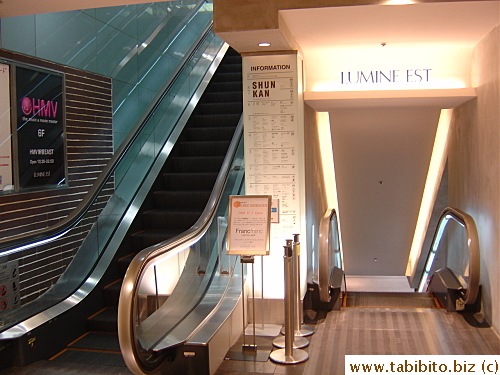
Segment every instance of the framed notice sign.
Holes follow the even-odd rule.
[[[62,74],[17,66],[16,71],[17,130],[18,163],[19,171],[19,185],[20,189],[56,186],[65,184],[64,114],[63,91],[63,78]]]
[[[250,195],[246,196],[229,196],[229,211],[227,245],[227,253],[230,255],[245,255],[249,256],[256,255],[269,255],[270,231],[272,196],[268,195]]]

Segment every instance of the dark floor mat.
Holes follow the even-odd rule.
[[[103,351],[113,351],[120,352],[119,340],[117,334],[109,333],[94,332],[90,332],[71,344],[68,348],[75,349],[83,349]]]
[[[395,293],[373,292],[348,292],[347,294],[346,307],[398,307],[421,308],[436,308],[437,306],[434,298],[430,295],[426,293]]]
[[[67,362],[84,364],[95,365],[109,366],[113,366],[126,367],[125,363],[121,354],[117,353],[112,353],[92,351],[80,350],[67,349],[53,359],[53,361],[60,362]]]

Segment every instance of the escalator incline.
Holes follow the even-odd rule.
[[[91,297],[95,299],[94,313],[86,319],[87,332],[51,359],[65,362],[96,363],[113,366],[125,366],[119,347],[117,331],[117,308],[122,279],[130,262],[139,251],[177,235],[189,229],[199,217],[207,202],[242,112],[242,85],[241,58],[236,51],[229,48],[185,127],[151,189],[109,268],[100,283],[101,287]]]

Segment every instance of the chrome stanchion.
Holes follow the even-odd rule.
[[[292,303],[294,312],[293,325],[294,329],[293,333],[294,337],[293,342],[293,348],[303,348],[309,346],[309,341],[301,335],[297,335],[297,326],[296,322],[298,321],[297,317],[298,317],[300,313],[300,309],[297,309],[297,303],[296,299],[299,294],[299,283],[296,282],[297,272],[296,273],[297,266],[296,255],[297,249],[292,242],[292,240],[287,240],[287,246],[292,249],[291,270],[292,278],[290,282],[291,284],[290,290]],[[282,336],[273,339],[273,345],[278,348],[285,348],[286,338]],[[281,332],[284,335],[285,333],[286,325],[282,327]]]
[[[295,280],[296,287],[294,295],[295,312],[295,320],[294,324],[295,330],[295,336],[301,337],[310,336],[315,332],[314,327],[302,324],[303,318],[303,310],[301,305],[300,294],[300,249],[299,234],[294,234],[293,249],[294,247],[293,270],[295,276]],[[284,326],[281,330],[281,333],[284,334]]]
[[[293,347],[294,337],[294,322],[295,308],[293,299],[294,285],[292,264],[293,260],[293,250],[291,245],[291,241],[287,241],[287,246],[284,247],[284,262],[285,284],[285,294],[284,298],[285,312],[285,345],[284,349],[279,349],[271,352],[270,359],[277,363],[286,364],[295,364],[303,362],[309,358],[308,353],[301,349],[296,349]]]
[[[301,304],[300,291],[300,249],[299,234],[294,234],[294,267],[296,288],[295,291],[295,305],[296,309],[295,322],[295,336],[303,337],[312,335],[315,332],[314,327],[303,324],[303,309]]]

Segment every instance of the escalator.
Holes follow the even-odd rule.
[[[457,209],[447,207],[442,213],[434,235],[431,247],[420,255],[426,259],[424,269],[414,273],[414,280],[419,282],[415,292],[390,292],[374,291],[377,286],[365,286],[365,291],[349,291],[349,284],[342,271],[341,253],[336,238],[338,230],[334,213],[325,215],[322,233],[329,241],[320,242],[320,262],[318,282],[309,284],[311,307],[315,311],[345,308],[353,307],[374,308],[431,308],[444,309],[448,312],[460,312],[471,322],[470,316],[480,311],[479,260],[479,242],[476,226],[471,216]],[[411,284],[408,279],[408,290]]]
[[[96,361],[88,353],[96,353],[102,362],[103,353],[109,352],[109,363],[120,363],[121,356],[117,336],[117,309],[121,280],[130,261],[139,251],[182,233],[194,224],[202,212],[208,200],[242,111],[241,72],[241,57],[233,50],[228,50],[186,126],[153,186],[115,257],[113,269],[107,272],[105,279],[111,282],[103,288],[105,306],[96,306],[96,311],[87,319],[88,331],[80,339],[72,343],[53,359],[60,361],[81,361],[85,358],[90,361]]]
[[[176,143],[132,224],[126,237],[119,248],[109,269],[99,283],[102,296],[95,296],[94,312],[86,319],[87,331],[51,359],[55,361],[81,363],[98,363],[109,366],[124,366],[118,339],[117,316],[118,301],[122,280],[129,263],[138,252],[150,246],[167,240],[189,229],[200,216],[207,203],[242,112],[241,57],[233,50],[229,48]],[[203,273],[203,269],[197,271]]]

